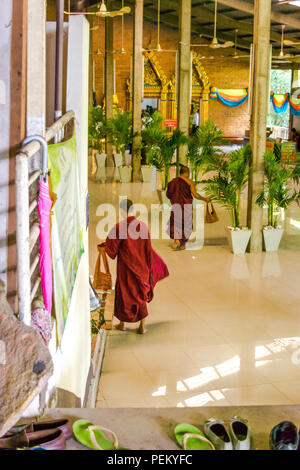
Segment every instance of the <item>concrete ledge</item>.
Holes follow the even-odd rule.
[[[269,450],[269,435],[273,426],[284,420],[291,420],[298,428],[300,424],[300,405],[283,406],[212,407],[190,408],[155,408],[151,409],[145,408],[95,409],[65,409],[47,410],[45,418],[69,418],[72,423],[78,419],[88,419],[94,424],[102,425],[114,431],[118,436],[120,445],[133,450],[179,450],[173,434],[174,429],[177,424],[186,422],[202,428],[205,420],[211,417],[227,420],[234,416],[238,415],[247,419],[252,429],[253,435],[252,450]],[[67,442],[67,450],[88,450],[73,438]]]

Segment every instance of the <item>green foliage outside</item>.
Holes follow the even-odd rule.
[[[291,92],[292,70],[280,70],[272,69],[270,79],[270,90],[277,94],[283,94],[287,92]],[[290,113],[289,109],[283,114],[277,114],[274,109],[272,104],[270,100],[269,107],[269,111],[267,123],[269,126],[274,125],[282,127],[289,128],[290,117]]]

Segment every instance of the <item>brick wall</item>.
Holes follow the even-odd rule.
[[[233,50],[214,50],[204,47],[195,49],[200,56],[215,56],[216,60],[201,59],[201,62],[210,80],[211,85],[221,88],[243,88],[248,86],[249,74],[249,63],[246,59],[240,60],[220,57],[221,55],[232,54]],[[245,129],[249,128],[248,102],[237,108],[230,108],[217,101],[210,100],[209,107],[209,118],[215,121],[227,136],[244,136]],[[125,20],[124,43],[126,54],[115,54],[116,66],[116,91],[120,105],[125,108],[126,104],[126,81],[130,76],[130,68],[132,49],[132,43],[133,21],[131,16],[127,16]],[[98,103],[102,103],[103,99],[104,59],[104,54],[94,55],[95,63],[95,83]],[[161,31],[161,47],[165,49],[178,49],[178,32],[174,29],[162,26]],[[170,80],[175,74],[175,53],[164,52],[157,54],[161,68]],[[144,20],[144,49],[156,48],[156,37],[157,29],[155,24]],[[100,26],[94,33],[93,46],[95,52],[98,48],[103,54],[105,50],[105,36],[104,32],[105,24],[104,20],[97,18],[94,23]],[[121,50],[121,18],[114,18],[114,49],[117,51]],[[199,43],[199,37],[191,40],[195,43]]]
[[[216,60],[201,59],[201,62],[210,80],[211,85],[220,88],[243,88],[248,86],[249,74],[249,62],[245,59],[240,60],[220,57],[234,52],[230,49],[213,50],[205,47],[195,49],[200,56],[215,56]],[[244,132],[249,126],[248,102],[236,108],[230,108],[216,100],[210,100],[209,107],[209,118],[215,121],[227,136],[244,136]],[[127,54],[115,54],[116,72],[116,91],[120,105],[124,108],[126,107],[126,82],[130,76],[133,30],[133,19],[132,15],[125,15],[124,47]],[[99,49],[103,54],[94,56],[95,64],[95,84],[98,103],[102,103],[104,95],[104,63],[105,41],[105,19],[94,17],[94,26],[99,26],[98,30],[93,32],[93,46],[94,52]],[[175,29],[161,26],[161,48],[173,50],[178,48],[178,33]],[[160,65],[169,80],[175,75],[175,53],[166,52],[157,54]],[[156,40],[157,30],[156,23],[144,20],[144,49],[156,48]],[[114,51],[121,51],[121,18],[114,18]],[[55,0],[48,0],[48,20],[55,20]],[[193,37],[191,42],[200,43],[199,37]]]

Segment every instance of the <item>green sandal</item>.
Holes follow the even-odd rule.
[[[174,434],[177,442],[183,450],[215,450],[214,446],[205,436],[203,432],[196,427],[192,425],[186,424],[180,424],[175,427]]]
[[[75,437],[79,442],[85,446],[95,450],[125,450],[124,448],[118,445],[118,439],[115,433],[108,429],[98,425],[94,425],[90,422],[86,420],[77,420],[73,425],[73,432]],[[108,434],[112,440],[111,440],[103,434],[104,431],[106,435]]]

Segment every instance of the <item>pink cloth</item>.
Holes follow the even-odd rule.
[[[169,276],[169,272],[167,266],[157,253],[152,249],[151,256],[151,283],[152,297],[154,288],[157,283],[158,282]]]
[[[52,294],[53,292],[52,275],[51,240],[50,223],[50,213],[53,203],[50,197],[48,182],[45,182],[41,179],[39,183],[39,191],[38,210],[40,218],[40,264],[41,284],[45,308],[51,315],[52,307]]]

